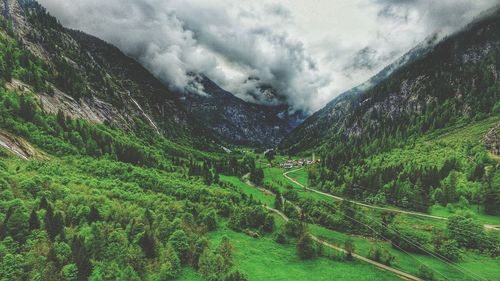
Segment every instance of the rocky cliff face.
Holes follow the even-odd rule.
[[[338,97],[292,132],[281,144],[282,148],[291,152],[297,152],[322,146],[327,147],[339,141],[366,136],[377,136],[405,131],[406,127],[425,131],[429,129],[442,127],[448,123],[459,118],[470,118],[495,113],[495,103],[500,99],[500,54],[500,8],[495,8],[462,30],[438,43],[415,49],[387,69],[383,71],[368,82]]]
[[[222,89],[208,78],[200,76],[198,79],[200,84],[203,85],[206,95],[190,93],[180,95],[180,99],[189,112],[205,123],[216,134],[229,143],[262,147],[274,147],[280,142],[282,138],[292,130],[292,125],[289,120],[293,117],[286,114],[287,108],[278,106],[274,107],[249,103],[242,100]],[[280,112],[284,113],[280,116]]]
[[[12,22],[14,31],[25,48],[45,62],[52,73],[53,81],[49,81],[52,87],[51,91],[38,93],[39,100],[45,111],[55,113],[61,109],[68,116],[84,118],[92,122],[111,124],[122,129],[131,131],[141,123],[147,125],[153,130],[171,139],[190,139],[194,141],[207,138],[212,139],[211,143],[218,139],[228,143],[266,147],[275,146],[292,128],[296,116],[288,116],[286,107],[273,107],[248,103],[223,90],[207,78],[200,75],[201,82],[205,88],[206,95],[172,92],[135,60],[126,56],[117,48],[99,39],[84,33],[64,28],[35,1],[29,0],[2,0],[0,4],[1,14]],[[29,85],[21,85],[20,81],[14,81],[10,87],[23,87],[29,90]]]
[[[494,127],[485,135],[484,140],[485,144],[488,148],[490,152],[491,153],[496,156],[500,156],[500,123],[499,123]]]
[[[46,63],[55,78],[51,83],[53,90],[48,93],[39,93],[39,98],[45,110],[51,112],[64,111],[66,115],[83,118],[92,122],[107,123],[125,129],[131,129],[140,121],[151,126],[160,133],[172,138],[186,136],[196,129],[186,112],[172,93],[137,62],[126,56],[116,48],[94,37],[64,28],[53,18],[46,13],[43,7],[32,1],[2,0],[1,14],[12,22],[14,32],[25,47]],[[74,85],[79,85],[75,90]]]

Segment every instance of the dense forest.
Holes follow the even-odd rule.
[[[484,124],[493,128],[500,113],[500,82],[498,75],[500,68],[500,52],[498,48],[485,46],[496,46],[500,32],[500,11],[494,13],[472,24],[462,31],[447,38],[435,46],[423,57],[401,67],[386,79],[367,90],[353,95],[341,97],[334,108],[327,107],[324,112],[318,113],[319,119],[298,128],[284,144],[285,151],[307,150],[313,144],[318,144],[316,149],[321,155],[321,165],[312,170],[309,176],[311,185],[318,186],[324,190],[376,204],[391,204],[424,212],[437,203],[442,205],[463,203],[483,205],[488,214],[498,214],[500,207],[500,178],[496,160],[490,157],[481,136],[447,139],[428,145],[435,136],[474,124]],[[325,114],[330,109],[332,118],[341,118],[329,120],[321,114]],[[484,135],[490,128],[485,128]]]
[[[346,198],[337,200],[308,191],[288,180],[278,164],[294,157],[243,147],[225,148],[203,129],[190,136],[198,128],[182,117],[183,111],[173,109],[158,128],[150,123],[146,114],[128,115],[130,122],[93,122],[66,110],[48,111],[44,106],[42,96],[54,97],[61,91],[82,107],[85,102],[97,97],[127,111],[123,89],[129,89],[132,96],[146,95],[151,104],[171,101],[167,91],[142,68],[103,42],[88,45],[74,42],[86,35],[77,31],[68,32],[35,1],[21,1],[27,21],[37,29],[22,36],[16,33],[12,20],[0,16],[0,280],[202,280],[219,281],[270,280],[324,280],[332,276],[344,280],[394,280],[394,273],[378,270],[382,264],[426,280],[482,280],[497,276],[500,251],[500,232],[484,227],[498,222],[500,206],[500,178],[498,156],[489,152],[482,139],[499,121],[499,83],[500,55],[494,47],[479,61],[454,68],[447,41],[437,46],[430,56],[400,69],[389,78],[350,102],[353,112],[346,123],[356,123],[366,130],[361,134],[338,133],[314,149],[321,160],[297,171],[309,187]],[[416,111],[401,112],[395,117],[370,109],[398,90],[400,80],[418,71],[431,73],[420,86],[425,93],[415,105]],[[374,206],[385,206],[427,213],[437,207],[446,210],[446,217],[436,220],[363,206],[359,202]],[[50,59],[35,55],[30,40],[40,43]],[[124,63],[113,67],[105,57]],[[360,261],[360,256],[376,262],[378,266]],[[123,69],[131,65],[133,80]],[[102,64],[88,59],[91,53],[95,56]],[[464,94],[456,99],[456,87]],[[356,118],[368,114],[368,119]]]
[[[151,128],[137,120],[141,127],[132,134],[104,125],[93,124],[81,119],[72,119],[60,110],[57,114],[47,114],[40,107],[35,92],[50,91],[54,77],[49,67],[41,60],[35,57],[16,40],[10,22],[1,17],[0,46],[1,85],[0,90],[0,131],[16,135],[37,147],[38,152],[34,160],[24,163],[13,160],[5,150],[1,149],[0,214],[0,280],[139,280],[144,277],[150,280],[170,280],[178,277],[183,266],[190,265],[209,280],[246,280],[234,265],[231,254],[231,242],[225,238],[219,245],[211,245],[203,234],[217,228],[219,219],[240,216],[240,207],[262,213],[263,209],[230,186],[219,182],[218,173],[239,175],[256,173],[255,160],[249,157],[241,158],[200,152],[191,148],[173,144],[160,136]],[[31,86],[34,92],[6,87],[14,78]],[[255,216],[252,222],[232,223],[236,226],[257,228],[265,223]],[[266,230],[274,226],[267,220]]]

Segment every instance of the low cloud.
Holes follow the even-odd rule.
[[[318,1],[317,6],[311,5],[304,8],[305,2],[297,0],[260,0],[247,3],[225,0],[212,1],[194,0],[83,0],[76,1],[56,0],[39,0],[42,4],[66,26],[92,34],[117,46],[128,55],[136,58],[156,76],[177,91],[195,91],[203,94],[202,89],[190,73],[204,74],[227,90],[248,101],[262,103],[287,103],[294,109],[312,112],[343,91],[362,82],[439,28],[446,33],[452,32],[482,10],[494,5],[497,0],[444,0],[440,1],[412,0],[358,0],[351,6],[345,8],[345,1]],[[327,11],[332,16],[324,16],[324,23],[314,18],[316,13]],[[353,25],[341,29],[346,23],[339,21],[340,16]],[[365,26],[371,30],[360,29],[355,26]]]

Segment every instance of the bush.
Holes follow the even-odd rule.
[[[469,248],[478,249],[485,237],[484,230],[482,225],[476,222],[469,216],[456,215],[449,218],[447,226],[449,237],[457,242],[459,246]]]
[[[269,233],[273,232],[275,225],[275,221],[273,216],[269,214],[268,214],[265,219],[264,223],[263,228],[264,231]]]
[[[384,250],[383,254],[382,255],[381,261],[386,265],[390,266],[394,263],[395,259],[395,256],[391,254],[388,250]]]
[[[282,229],[276,233],[274,239],[275,242],[279,244],[285,244],[287,243],[287,239],[286,234],[285,234],[283,229]]]
[[[284,226],[284,230],[286,235],[288,236],[295,237],[300,237],[306,232],[306,228],[304,224],[303,225],[300,221],[294,220],[289,220]]]
[[[461,254],[457,241],[453,240],[447,240],[442,243],[442,245],[437,249],[436,249],[439,254],[454,262],[460,260]]]
[[[346,251],[345,256],[346,260],[350,260],[349,261],[353,260],[353,254],[355,251],[355,247],[354,243],[352,239],[347,239],[344,243],[344,250]]]
[[[434,274],[431,270],[431,269],[424,265],[422,265],[419,267],[419,271],[418,276],[423,279],[427,281],[430,281],[435,280],[434,275]]]
[[[370,249],[368,257],[373,260],[379,262],[381,261],[382,256],[382,252],[379,246],[377,245],[372,245],[371,249]]]
[[[426,248],[429,243],[430,243],[431,239],[430,235],[427,233],[417,232],[410,229],[393,229],[392,232],[391,243],[393,247],[397,249],[401,249],[412,252],[417,253],[421,253],[423,252],[421,248]]]
[[[298,241],[297,246],[297,250],[298,256],[302,259],[310,259],[316,256],[316,248],[314,244],[314,242],[309,234],[310,233],[305,233]]]

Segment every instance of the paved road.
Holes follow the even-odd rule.
[[[396,213],[400,213],[405,214],[422,217],[434,219],[439,220],[448,220],[448,218],[437,216],[416,212],[402,210],[391,208],[382,207],[370,205],[363,203],[349,200],[351,202],[360,206],[366,207],[368,208],[382,210]],[[288,175],[289,174],[303,169],[305,168],[301,168],[293,170],[283,173],[284,177],[306,190],[328,197],[332,198],[339,201],[348,200],[348,199],[323,192],[307,187]],[[492,230],[500,231],[500,226],[496,225],[486,224],[484,228]]]
[[[353,253],[352,256],[356,259],[373,265],[383,270],[388,271],[394,273],[399,277],[404,280],[419,281],[424,281],[424,280],[412,275],[383,264],[376,262],[372,260],[359,255]],[[314,241],[334,250],[339,251],[343,253],[347,252],[342,248],[329,243],[311,234],[310,235]],[[287,216],[278,210],[271,208],[267,206],[263,206],[267,209],[277,214],[282,217],[286,221],[290,220]]]

